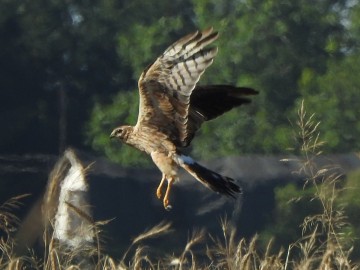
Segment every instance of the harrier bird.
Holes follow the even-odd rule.
[[[178,178],[178,168],[182,167],[196,179],[213,191],[233,197],[237,193],[241,193],[241,188],[235,184],[233,179],[219,174],[204,167],[188,156],[182,154],[181,149],[188,146],[203,122],[213,119],[230,110],[245,103],[250,103],[249,95],[254,95],[258,92],[250,88],[238,87],[227,85],[214,85],[202,86],[196,85],[200,77],[208,66],[212,64],[213,60],[217,53],[217,47],[206,47],[218,38],[218,33],[211,28],[201,32],[197,31],[182,38],[173,44],[152,64],[143,71],[138,82],[140,100],[138,120],[135,126],[126,125],[115,128],[110,136],[149,154],[156,165],[162,173],[162,178],[156,192],[157,197],[161,200],[163,184],[167,181],[167,186],[163,201],[164,209],[170,209],[169,196],[172,185]]]

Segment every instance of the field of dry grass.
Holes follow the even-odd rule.
[[[296,269],[300,270],[317,269],[360,269],[359,264],[351,262],[350,255],[352,250],[351,239],[344,237],[342,229],[346,224],[347,218],[342,208],[334,202],[342,188],[338,184],[340,177],[331,167],[316,167],[313,159],[321,154],[322,142],[317,131],[318,124],[314,115],[308,115],[302,103],[299,111],[299,115],[295,130],[298,146],[302,154],[302,171],[308,176],[304,185],[311,185],[315,191],[312,199],[320,202],[323,210],[315,215],[306,217],[299,228],[302,229],[302,237],[287,247],[277,250],[272,249],[272,239],[264,250],[259,247],[257,234],[250,240],[237,238],[236,227],[224,218],[219,225],[222,229],[223,236],[219,238],[207,234],[206,230],[194,230],[182,252],[174,255],[171,251],[161,256],[153,256],[150,248],[143,243],[148,239],[158,237],[171,231],[171,223],[161,223],[136,237],[121,258],[111,258],[101,251],[100,244],[101,230],[106,228],[106,222],[95,223],[88,214],[74,205],[67,203],[68,209],[86,221],[94,238],[93,242],[76,246],[68,244],[54,234],[55,229],[44,232],[45,244],[44,251],[41,257],[30,250],[27,256],[17,257],[14,251],[14,234],[20,221],[11,212],[21,206],[21,196],[10,199],[0,207],[0,229],[3,235],[0,240],[0,269],[110,269],[242,269],[246,270],[251,269]],[[54,221],[50,226],[56,226]]]

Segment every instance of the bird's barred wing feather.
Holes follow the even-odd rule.
[[[218,33],[211,28],[201,32],[198,31],[184,37],[172,45],[151,65],[141,74],[139,81],[139,87],[140,101],[138,121],[136,127],[139,128],[143,125],[151,126],[166,134],[177,146],[184,146],[188,144],[188,136],[189,130],[197,129],[205,119],[200,113],[192,112],[191,121],[189,121],[189,115],[190,97],[198,81],[205,70],[212,62],[217,53],[217,47],[204,48],[217,39]]]

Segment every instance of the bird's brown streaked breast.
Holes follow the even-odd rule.
[[[167,135],[155,129],[148,127],[143,127],[140,129],[136,129],[127,140],[127,144],[131,145],[136,148],[149,154],[155,151],[165,152],[168,156],[169,152],[176,152],[176,146],[169,140]]]

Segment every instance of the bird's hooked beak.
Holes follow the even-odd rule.
[[[116,137],[115,132],[116,134],[116,130],[113,130],[111,134],[110,135],[110,139],[114,139]]]

